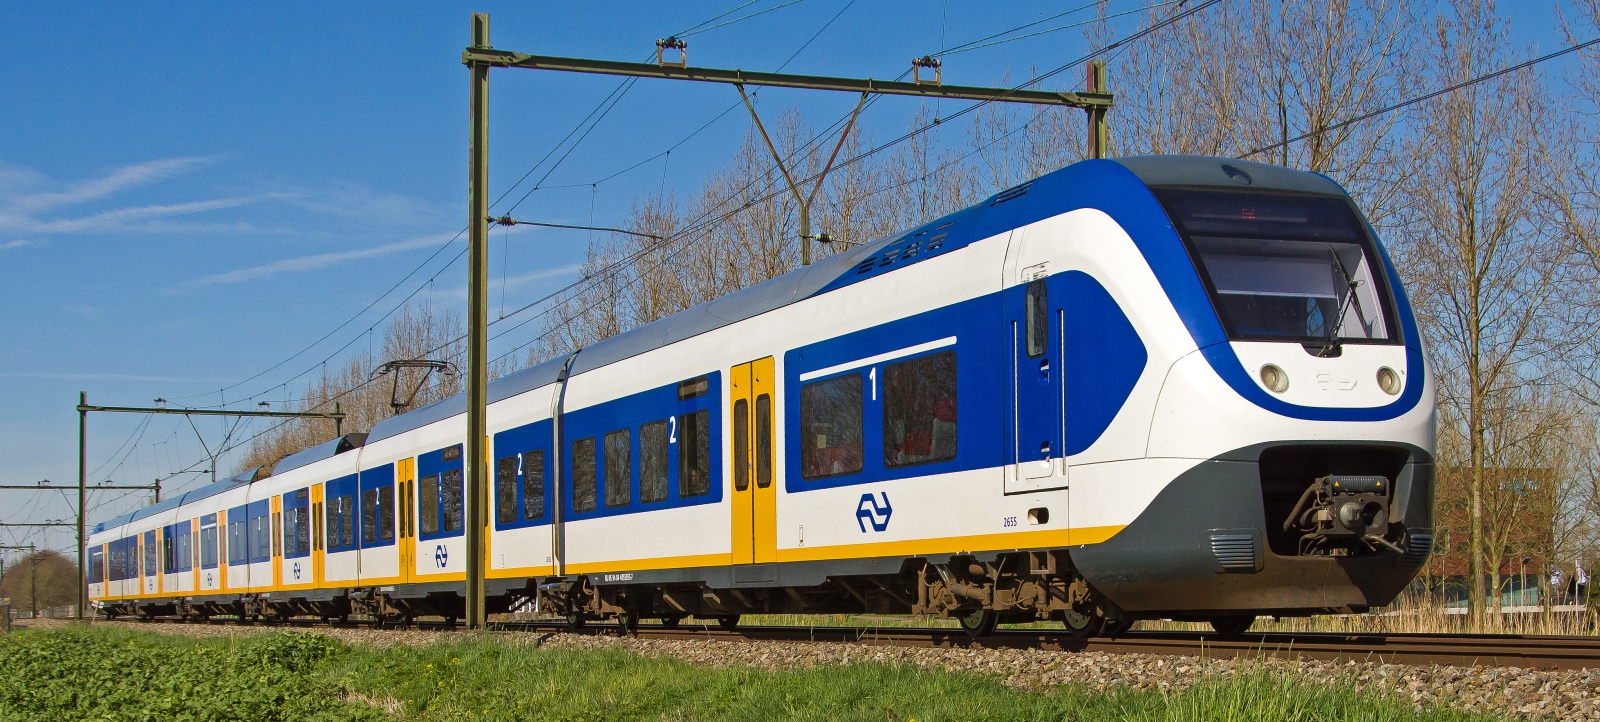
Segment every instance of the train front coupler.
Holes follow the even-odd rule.
[[[1317,479],[1307,488],[1283,523],[1284,532],[1300,532],[1298,550],[1300,555],[1354,556],[1388,549],[1404,555],[1405,551],[1386,538],[1388,530],[1390,480],[1385,477],[1373,475],[1329,475]]]

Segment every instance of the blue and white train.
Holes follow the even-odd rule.
[[[1387,603],[1412,580],[1431,550],[1435,397],[1415,319],[1390,259],[1348,195],[1326,176],[1206,156],[1086,160],[998,194],[983,203],[500,379],[490,386],[491,481],[487,567],[490,612],[533,605],[571,620],[718,618],[731,627],[743,613],[866,613],[954,615],[975,635],[1003,622],[1058,618],[1075,634],[1115,633],[1139,618],[1209,619],[1221,632],[1241,632],[1255,616],[1359,611]],[[269,473],[244,474],[95,526],[91,541],[90,596],[106,615],[364,616],[380,622],[462,614],[465,400],[457,396],[286,458]]]

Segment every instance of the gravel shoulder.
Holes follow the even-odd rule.
[[[851,664],[888,664],[995,676],[1014,689],[1036,691],[1063,684],[1078,684],[1097,691],[1120,687],[1161,691],[1181,690],[1202,674],[1227,674],[1257,665],[1293,673],[1314,681],[1348,680],[1360,688],[1392,690],[1420,707],[1449,707],[1476,713],[1542,720],[1600,720],[1600,670],[1547,671],[1507,667],[1416,666],[1384,663],[1227,659],[1137,654],[1077,653],[1037,650],[891,647],[856,644],[707,640],[661,640],[565,634],[318,628],[306,630],[360,646],[418,646],[475,637],[559,649],[622,648],[642,655],[674,658],[692,664],[712,666],[742,666],[771,671]],[[283,629],[275,627],[119,622],[95,622],[158,633],[205,637],[241,636]],[[40,619],[15,621],[13,626],[46,629],[63,627],[68,621]]]

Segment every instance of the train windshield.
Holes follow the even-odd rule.
[[[1396,340],[1395,324],[1383,271],[1367,233],[1347,200],[1338,197],[1168,188],[1154,189],[1184,239],[1231,339],[1295,342],[1332,345],[1345,342],[1391,342]]]

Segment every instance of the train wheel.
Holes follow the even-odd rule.
[[[581,613],[572,613],[567,615],[566,620],[566,627],[570,630],[577,630],[583,628],[585,624],[585,619]]]
[[[662,627],[666,629],[673,629],[678,628],[683,618],[684,617],[676,616],[662,617],[660,621]]]
[[[733,615],[722,617],[718,619],[718,624],[721,629],[725,631],[732,631],[736,629],[740,620],[740,615]]]
[[[639,619],[638,615],[632,612],[625,612],[617,614],[617,623],[625,635],[636,636],[639,624]]]
[[[959,619],[963,631],[970,637],[976,638],[992,634],[998,622],[998,614],[991,610],[978,610]]]
[[[1102,633],[1106,623],[1105,618],[1095,613],[1082,613],[1068,608],[1062,615],[1063,624],[1070,636],[1084,638],[1096,636]]]
[[[1101,631],[1101,635],[1112,637],[1122,635],[1131,629],[1135,623],[1134,620],[1113,620],[1107,619],[1104,624]]]
[[[1243,617],[1230,617],[1214,618],[1209,621],[1214,630],[1222,637],[1230,637],[1242,635],[1252,626],[1256,619],[1253,615]]]

